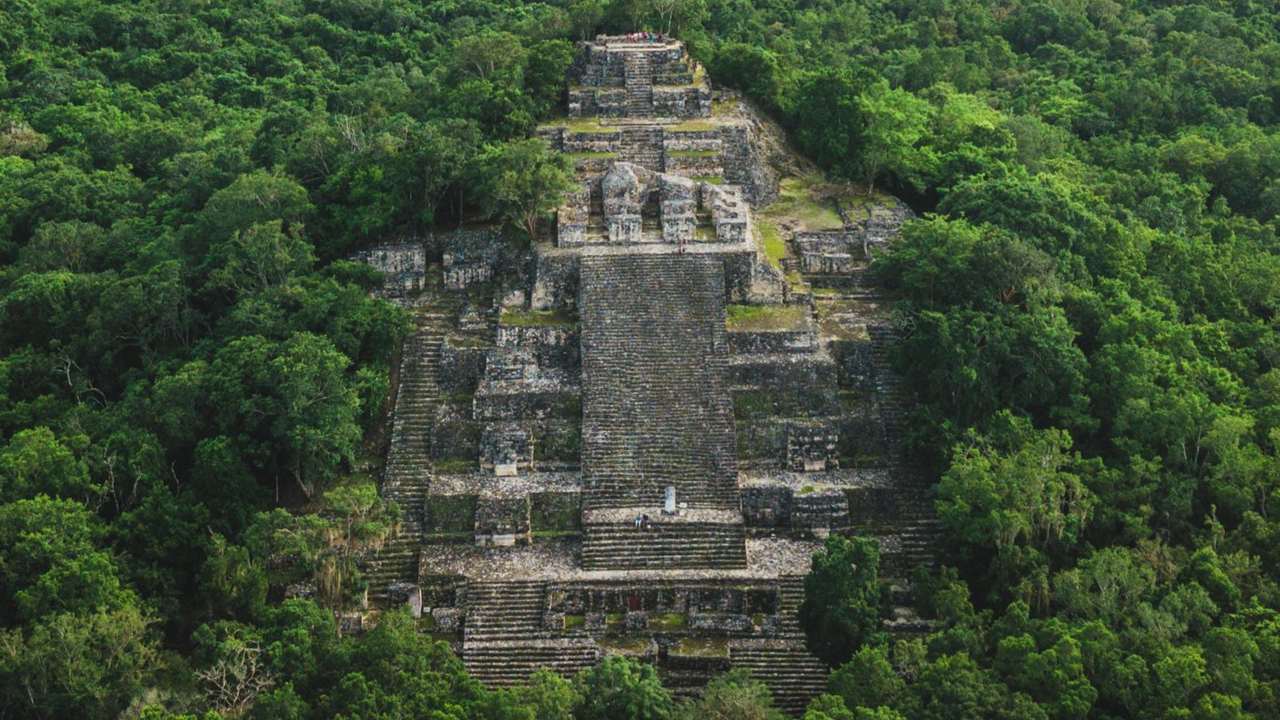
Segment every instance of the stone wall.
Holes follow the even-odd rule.
[[[474,526],[475,540],[480,545],[508,546],[530,541],[530,512],[528,496],[511,497],[493,496],[482,496],[477,500]]]
[[[769,355],[738,355],[733,357],[730,363],[730,382],[737,387],[754,387],[777,392],[806,393],[832,393],[837,383],[836,367],[830,356],[824,353],[789,353]],[[815,403],[805,400],[805,404],[819,411],[829,411],[831,407],[828,400],[822,399]]]
[[[478,346],[462,338],[447,336],[441,346],[440,358],[437,373],[437,383],[444,392],[471,394],[475,392],[484,373],[486,359],[489,348],[485,346]]]
[[[846,230],[812,231],[796,233],[793,240],[800,262],[801,272],[813,274],[845,274],[854,270],[865,257],[856,233]]]
[[[758,354],[805,353],[817,350],[817,336],[811,328],[789,331],[729,331],[728,336],[730,351],[735,354]]]
[[[486,282],[492,279],[507,247],[506,241],[500,229],[492,226],[478,228],[464,228],[436,234],[433,241],[441,251],[443,274],[445,286],[452,289],[462,289],[473,284]]]
[[[386,298],[397,299],[404,298],[421,291],[424,287],[427,265],[426,250],[422,242],[418,241],[382,244],[359,250],[351,256],[352,260],[366,263],[383,273],[383,286],[375,294]]]
[[[657,116],[667,116],[681,118],[708,117],[711,113],[711,91],[706,86],[688,86],[678,87],[653,87],[653,114]]]
[[[582,495],[577,492],[539,492],[529,495],[530,506],[531,526],[535,538],[542,534],[559,534],[580,532],[581,528],[581,515]]]
[[[552,254],[539,252],[536,257],[536,268],[534,284],[531,294],[530,304],[533,310],[544,310],[560,307],[575,307],[577,303],[579,272],[579,256],[575,253]]]
[[[529,352],[540,367],[549,368],[559,368],[571,373],[580,369],[579,334],[577,328],[571,325],[541,326],[522,326],[500,325],[497,330],[497,346],[511,348]]]
[[[777,198],[779,183],[777,172],[770,167],[756,137],[748,125],[734,124],[722,126],[719,131],[723,150],[721,158],[723,176],[726,182],[743,188],[746,197],[755,207],[762,207]]]

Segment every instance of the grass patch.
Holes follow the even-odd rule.
[[[582,151],[576,152],[564,153],[571,161],[594,159],[607,159],[619,157],[617,152],[599,151]]]
[[[808,308],[800,305],[729,305],[727,309],[727,326],[730,330],[741,331],[777,331],[801,329],[805,324],[808,314]]]
[[[693,176],[691,179],[696,182],[701,182],[713,185],[723,185],[725,182],[724,178],[720,176]]]
[[[499,321],[503,325],[519,327],[544,327],[566,325],[572,325],[576,323],[576,318],[566,310],[560,309],[552,310],[503,310]]]
[[[681,158],[711,158],[720,156],[720,152],[716,150],[673,150],[666,153],[668,157]]]
[[[729,657],[729,645],[726,639],[681,638],[670,651],[674,654],[686,657]]]
[[[464,458],[448,458],[437,460],[433,463],[434,469],[438,474],[448,475],[457,474],[468,474],[478,469],[478,464],[474,459]]]
[[[544,125],[548,127],[562,127],[570,132],[581,133],[616,132],[618,128],[614,125],[603,124],[598,117],[572,118],[567,117],[554,120]]]
[[[581,628],[585,625],[585,616],[581,615],[565,615],[563,619],[563,629],[567,631],[573,630]]]
[[[651,641],[646,638],[613,638],[611,639],[602,639],[598,641],[602,649],[608,654],[615,654],[637,656],[646,654],[651,649]]]
[[[767,259],[773,267],[781,269],[781,262],[788,252],[787,245],[776,225],[766,220],[759,220],[756,224],[760,231],[761,245]]]
[[[685,615],[678,613],[663,613],[648,616],[648,626],[650,630],[661,632],[671,632],[684,629],[687,624],[687,619]]]
[[[808,283],[804,278],[799,271],[793,271],[785,274],[785,279],[791,288],[793,293],[803,294],[810,291],[810,287]]]
[[[824,230],[839,229],[843,227],[843,222],[830,199],[830,187],[823,184],[821,176],[813,175],[802,177],[788,177],[781,180],[778,199],[761,213],[761,217],[777,220],[787,219],[797,221],[808,230]]]
[[[718,130],[719,124],[704,120],[686,120],[677,124],[666,126],[665,129],[674,132],[704,132]]]
[[[492,346],[492,342],[488,339],[481,336],[460,334],[448,336],[448,343],[451,347],[458,348],[487,348]]]

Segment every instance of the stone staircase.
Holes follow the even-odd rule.
[[[753,676],[767,685],[778,708],[792,715],[800,715],[811,700],[826,689],[827,666],[807,651],[802,639],[752,640],[738,641],[731,645],[730,658],[734,667],[745,669]]]
[[[468,612],[464,632],[464,644],[480,641],[499,641],[541,638],[546,636],[543,620],[546,598],[546,583],[542,581],[500,581],[496,582],[471,582],[468,586]]]
[[[779,621],[778,634],[803,637],[803,631],[799,624],[798,615],[799,609],[804,597],[804,576],[795,575],[778,577],[779,604],[778,613]]]
[[[639,165],[656,172],[664,172],[663,130],[661,125],[645,123],[622,126],[621,156],[623,160]]]
[[[711,508],[739,512],[734,416],[725,377],[727,355],[723,266],[717,259],[687,254],[589,256],[582,258],[580,289],[583,371],[583,464],[587,508],[660,508],[666,486],[675,486],[677,502],[691,508]]]
[[[470,676],[490,687],[505,687],[525,682],[535,671],[546,668],[563,676],[570,676],[597,663],[601,657],[600,649],[593,641],[578,639],[544,639],[534,640],[474,643],[464,648],[464,664]]]
[[[492,687],[509,686],[523,682],[537,669],[546,668],[563,675],[571,675],[596,663],[599,658],[599,650],[595,643],[586,638],[554,638],[545,628],[543,618],[546,600],[546,582],[513,580],[490,582],[471,582],[468,587],[467,613],[462,652],[465,667],[471,676]]]
[[[895,511],[867,531],[880,537],[882,547],[881,564],[881,577],[909,577],[918,565],[933,566],[937,564],[944,537],[943,528],[934,508],[934,490],[923,478],[904,472],[899,486],[893,489]]]
[[[626,99],[626,113],[628,117],[646,117],[651,115],[653,110],[653,74],[648,51],[629,52],[625,56],[624,64]]]
[[[702,568],[746,568],[745,527],[740,521],[736,523],[654,522],[644,529],[636,528],[633,522],[588,524],[584,528],[581,563],[583,570],[695,569]]]
[[[910,403],[910,396],[891,364],[889,357],[891,349],[899,337],[898,331],[888,323],[871,323],[867,327],[871,343],[871,353],[883,440],[888,454],[895,454],[901,451],[903,432],[906,426],[906,410]]]
[[[382,496],[397,503],[402,511],[401,525],[397,535],[363,565],[368,588],[368,601],[373,607],[384,608],[400,600],[391,591],[396,583],[417,583],[418,551],[422,539],[425,504],[430,482],[430,462],[428,450],[434,411],[441,397],[436,376],[448,314],[439,310],[422,309],[414,315],[415,329],[403,344],[391,439],[381,492]]]

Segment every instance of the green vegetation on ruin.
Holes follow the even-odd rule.
[[[696,182],[701,182],[719,186],[725,184],[725,179],[721,176],[694,176],[690,178]]]
[[[478,470],[478,464],[476,460],[472,458],[464,458],[453,457],[433,460],[432,467],[435,473],[442,475],[472,474]]]
[[[541,127],[562,127],[572,133],[615,133],[619,131],[619,127],[615,124],[609,124],[608,119],[593,117],[564,117],[546,123]]]
[[[695,657],[704,658],[729,657],[729,642],[722,638],[701,638],[683,637],[678,640],[670,650],[671,654],[684,657]]]
[[[803,329],[808,324],[809,308],[799,305],[728,305],[726,309],[726,321],[729,331],[786,331]]]
[[[656,613],[649,615],[647,621],[649,629],[658,632],[676,632],[684,629],[687,625],[687,615],[680,613]]]
[[[494,691],[469,678],[439,629],[400,610],[377,610],[357,633],[346,622],[384,588],[361,560],[378,547],[404,550],[406,517],[370,483],[393,440],[387,396],[413,312],[375,296],[384,278],[350,256],[361,247],[489,223],[511,227],[520,248],[559,203],[573,168],[529,135],[562,109],[575,38],[660,27],[685,40],[715,86],[737,89],[805,158],[765,155],[792,178],[762,218],[782,231],[837,228],[832,198],[858,222],[899,195],[916,214],[870,268],[903,320],[885,355],[907,389],[901,453],[842,435],[842,463],[919,472],[921,510],[937,510],[938,562],[918,569],[880,560],[873,540],[833,535],[812,566],[802,628],[834,673],[807,717],[933,720],[1263,719],[1280,717],[1280,334],[1280,84],[1280,29],[1275,2],[1055,0],[915,3],[878,0],[586,2],[7,0],[0,7],[0,717],[30,719],[264,720],[387,717],[643,719],[773,717],[766,689],[736,674],[687,704],[673,699],[652,667],[616,657],[570,681],[539,673],[524,687]],[[805,410],[783,393],[734,394],[744,457],[778,464],[772,414]],[[884,576],[908,574],[921,632],[904,639],[884,634]],[[427,515],[458,528],[426,535],[471,553],[474,507],[433,507]],[[474,467],[479,429],[437,427],[431,443]],[[423,294],[421,311],[453,320],[461,294]],[[503,259],[500,283],[467,294],[482,309],[517,273]],[[431,608],[454,603],[457,579],[423,591]],[[731,119],[739,103],[714,101],[714,119]],[[887,514],[872,519],[876,530],[903,531]]]
[[[565,153],[564,156],[573,162],[589,160],[594,160],[615,159],[619,157],[618,153],[609,151],[578,151]]]
[[[816,175],[787,176],[781,179],[778,198],[759,213],[760,219],[783,225],[798,224],[802,229],[812,231],[843,229],[843,222],[831,200],[831,187],[823,177]]]
[[[583,628],[585,624],[585,615],[574,615],[566,614],[563,618],[563,628],[566,632]]]
[[[688,119],[677,123],[663,126],[666,131],[679,133],[708,132],[718,130],[721,126],[714,122],[706,120]]]
[[[645,656],[653,649],[652,641],[646,637],[606,637],[598,640],[601,649],[606,653],[628,656]]]
[[[761,218],[756,221],[755,226],[759,232],[761,247],[768,262],[775,268],[781,269],[783,259],[789,254],[788,245],[782,234],[773,222]]]

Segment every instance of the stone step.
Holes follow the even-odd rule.
[[[694,569],[699,568],[746,568],[745,528],[742,524],[677,522],[653,522],[646,528],[637,528],[631,523],[588,524],[584,528],[581,562],[584,569],[637,569],[670,568]]]
[[[826,689],[827,666],[806,651],[801,642],[784,645],[731,646],[730,655],[733,666],[744,669],[769,687],[776,705],[789,714],[799,714],[811,700]]]
[[[565,676],[572,676],[583,669],[593,666],[600,658],[599,648],[590,641],[561,640],[557,641],[523,641],[464,643],[463,652],[463,662],[470,676],[491,687],[503,687],[522,683],[537,670],[545,668]]]

